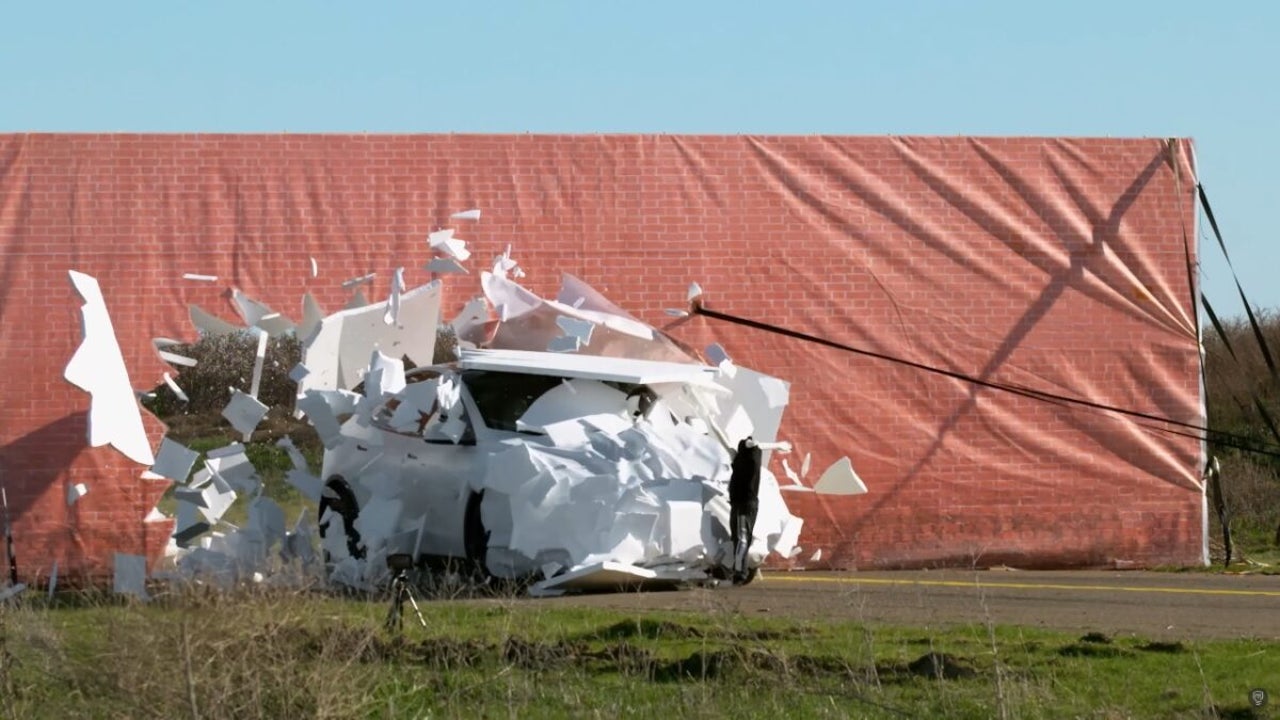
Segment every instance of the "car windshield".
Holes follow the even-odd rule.
[[[521,432],[517,426],[517,422],[538,398],[562,382],[562,378],[550,376],[472,370],[462,373],[462,379],[469,390],[486,426],[493,429],[515,432]]]
[[[492,429],[531,434],[542,434],[518,428],[517,422],[536,400],[565,381],[563,377],[476,370],[462,372],[462,379],[468,388],[485,425]],[[646,386],[612,382],[604,383],[627,394],[640,393],[644,398],[641,407],[645,407],[653,396],[653,392]]]

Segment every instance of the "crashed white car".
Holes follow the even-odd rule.
[[[442,301],[440,279],[408,291],[398,269],[388,299],[304,322],[297,411],[308,418],[326,448],[322,472],[306,493],[320,501],[322,543],[331,580],[360,588],[386,581],[389,558],[421,564],[440,558],[461,559],[490,576],[536,580],[535,594],[721,578],[732,567],[735,582],[745,582],[770,553],[794,558],[802,521],[788,512],[779,484],[768,468],[771,451],[790,449],[777,438],[789,393],[787,382],[735,365],[717,345],[708,349],[709,365],[692,350],[622,310],[585,282],[565,273],[556,299],[545,299],[514,281],[523,274],[507,248],[479,278],[483,297],[476,297],[449,325],[460,347],[456,362],[432,366]],[[468,258],[450,230],[431,234],[432,247],[460,263]],[[789,490],[811,491],[788,471]],[[311,482],[297,469],[300,488]]]
[[[352,414],[341,426],[345,441],[325,453],[320,527],[333,578],[349,584],[377,581],[388,555],[407,554],[421,563],[453,557],[502,578],[543,578],[534,591],[726,578],[734,562],[728,489],[735,442],[722,435],[721,405],[743,412],[731,386],[748,385],[785,396],[785,384],[739,367],[727,384],[724,371],[707,365],[528,351],[470,350],[452,365],[417,368],[399,377],[398,361],[375,355],[361,398],[350,397]],[[750,576],[771,550],[787,555],[797,541],[802,522],[788,513],[776,480],[761,467],[753,540],[741,561]]]

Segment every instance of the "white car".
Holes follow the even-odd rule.
[[[320,533],[333,578],[352,584],[384,581],[386,555],[408,554],[419,564],[453,558],[499,578],[542,578],[543,587],[613,572],[643,580],[692,580],[725,577],[734,560],[728,488],[736,438],[723,437],[723,410],[736,405],[719,369],[705,365],[537,352],[466,351],[458,363],[414,369],[398,377],[392,360],[371,370],[341,427],[341,440],[332,442],[324,457]],[[760,473],[759,513],[739,581],[748,581],[769,551],[789,552],[799,534],[800,520],[788,514],[776,481],[766,468]]]

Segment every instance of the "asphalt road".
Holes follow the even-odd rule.
[[[925,626],[989,622],[1083,632],[1096,631],[1112,635],[1133,634],[1153,638],[1260,638],[1280,641],[1280,576],[1087,571],[919,571],[835,573],[803,572],[768,572],[748,586],[649,593],[630,593],[554,598],[537,602],[631,609],[663,609],[811,619],[818,618]]]

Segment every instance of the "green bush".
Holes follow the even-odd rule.
[[[250,390],[258,340],[256,334],[246,331],[222,336],[206,336],[194,343],[168,347],[167,351],[196,359],[196,366],[177,368],[175,381],[188,397],[188,402],[182,402],[167,385],[162,383],[153,390],[154,396],[144,400],[144,406],[164,421],[178,415],[208,415],[217,418],[230,400],[229,387],[246,392]],[[293,411],[298,386],[288,375],[301,360],[303,346],[296,337],[289,335],[269,340],[258,395],[259,400],[274,410]],[[437,332],[433,364],[445,364],[456,360],[457,337],[450,326],[442,325]]]
[[[1243,437],[1254,443],[1276,450],[1280,445],[1255,401],[1260,402],[1275,423],[1280,424],[1280,381],[1271,373],[1247,318],[1237,317],[1224,320],[1225,342],[1211,325],[1204,327],[1206,386],[1208,423],[1211,429]],[[1222,488],[1236,547],[1246,553],[1262,549],[1280,540],[1280,457],[1244,451],[1211,441],[1210,451],[1220,459]],[[1255,310],[1260,328],[1275,361],[1280,362],[1280,314],[1273,310]]]
[[[193,358],[198,362],[194,367],[181,367],[175,381],[188,397],[188,401],[183,403],[165,383],[154,389],[155,396],[144,403],[148,409],[162,419],[178,414],[220,414],[230,399],[229,387],[246,392],[250,391],[258,342],[257,335],[247,332],[203,337],[195,343],[170,347],[167,351]],[[288,375],[301,358],[301,343],[292,335],[269,339],[257,398],[272,408],[292,409],[297,390],[296,384]]]

